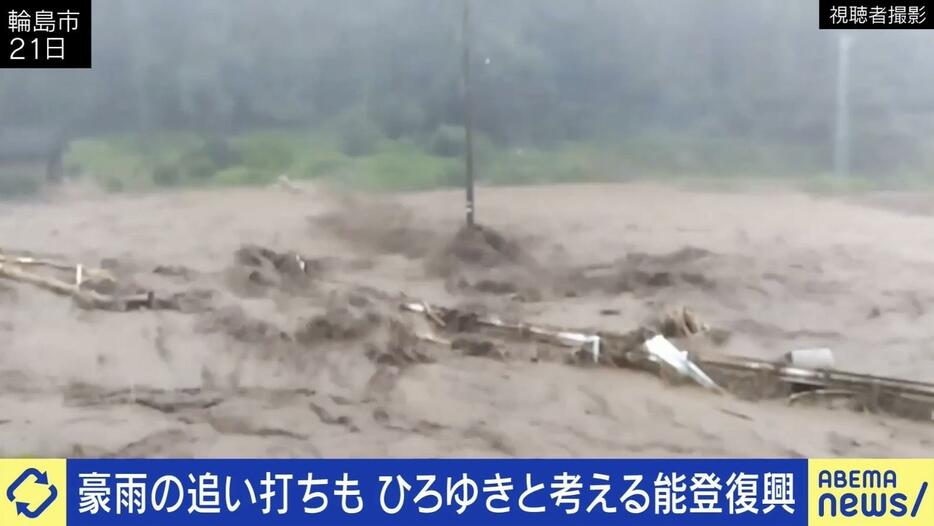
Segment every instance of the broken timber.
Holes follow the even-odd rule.
[[[116,282],[115,278],[106,270],[86,267],[81,264],[67,264],[45,259],[41,259],[30,256],[14,256],[0,253],[0,278],[28,284],[64,296],[70,296],[81,308],[123,312],[142,309],[160,309],[181,310],[177,297],[157,297],[154,292],[148,291],[126,295],[117,295],[105,294],[85,285],[98,285],[113,286]],[[29,271],[25,269],[43,267],[73,273],[75,279],[71,282]]]

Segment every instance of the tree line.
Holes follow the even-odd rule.
[[[461,72],[461,0],[161,0],[157,2],[95,0],[93,70],[7,71],[0,78],[0,119],[5,127],[62,127],[74,136],[185,130],[221,135],[249,129],[330,126],[371,129],[390,139],[430,135],[463,124]],[[817,3],[812,0],[668,0],[661,2],[623,0],[472,0],[475,119],[476,130],[496,146],[548,148],[568,140],[611,145],[634,137],[670,137],[675,140],[781,145],[788,155],[812,158],[816,166],[831,160],[836,90],[837,33],[817,30]],[[934,165],[934,38],[925,32],[859,32],[852,51],[851,96],[854,169],[872,173],[904,168],[930,170]]]

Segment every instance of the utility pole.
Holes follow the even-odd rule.
[[[470,0],[463,0],[463,27],[462,31],[463,45],[463,56],[464,108],[465,142],[465,162],[466,166],[465,181],[466,207],[466,225],[473,228],[475,207],[474,194],[474,168],[472,122],[473,113],[470,77]]]
[[[848,178],[850,169],[850,116],[849,95],[850,53],[853,36],[844,33],[839,36],[838,45],[838,61],[836,101],[836,116],[834,150],[834,170],[837,178]]]

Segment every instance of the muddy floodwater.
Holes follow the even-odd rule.
[[[555,349],[534,344],[438,346],[415,337],[432,327],[391,307],[402,297],[514,319],[566,327],[627,331],[671,308],[687,307],[718,335],[691,350],[775,359],[792,349],[830,347],[841,369],[934,382],[934,219],[927,198],[894,194],[855,198],[819,197],[785,191],[707,192],[652,185],[622,184],[479,189],[477,215],[484,232],[459,232],[464,202],[459,191],[444,191],[379,198],[341,195],[312,187],[194,191],[141,196],[60,196],[40,203],[0,204],[0,247],[105,267],[127,283],[192,299],[186,310],[115,312],[82,309],[69,299],[23,284],[0,280],[0,456],[470,457],[637,456],[827,456],[874,457],[934,455],[934,425],[887,416],[821,407],[789,407],[783,400],[749,401],[669,384],[641,371],[572,365]]]

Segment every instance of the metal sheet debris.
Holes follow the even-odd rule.
[[[667,365],[683,376],[692,379],[698,384],[708,389],[720,392],[721,389],[706,373],[690,360],[686,351],[681,351],[676,347],[662,335],[657,335],[645,343],[645,347],[650,356],[655,359],[659,360]]]
[[[805,367],[811,369],[833,369],[835,362],[832,350],[828,348],[814,348],[812,349],[799,349],[788,352],[785,356],[785,360],[788,364],[800,367]]]

